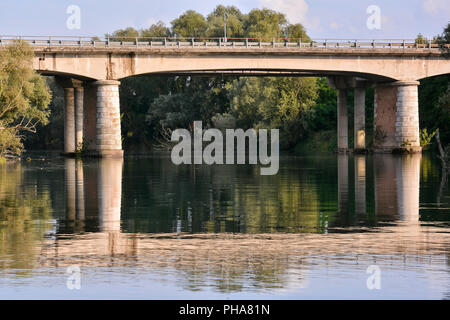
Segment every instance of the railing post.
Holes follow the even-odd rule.
[[[164,38],[164,47],[167,47],[167,38]]]
[[[248,49],[249,42],[247,37],[246,40],[246,46]]]
[[[218,44],[220,49],[221,46],[221,41],[222,43],[221,38],[219,38]]]
[[[49,36],[49,49],[51,46],[51,36]]]
[[[136,47],[138,47],[138,37],[135,38],[136,43]]]
[[[107,45],[109,48],[110,44],[110,39],[108,35],[107,40]]]
[[[193,38],[191,38],[191,41],[192,47],[195,47],[195,42],[194,44],[195,39]]]

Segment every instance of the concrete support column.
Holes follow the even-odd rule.
[[[95,154],[96,150],[97,128],[96,130],[97,122],[97,86],[92,83],[88,83],[84,88],[84,110],[83,139],[86,144],[86,149]]]
[[[347,89],[338,89],[338,100],[337,98],[338,110],[337,114],[338,120],[338,152],[346,152],[348,149],[348,118],[347,95]]]
[[[120,81],[108,80],[96,81],[97,89],[97,122],[96,150],[99,156],[114,156],[123,157],[121,138],[120,109],[119,88]]]
[[[374,151],[390,153],[397,150],[405,150],[412,153],[421,152],[419,133],[418,89],[419,82],[415,81],[399,81],[392,83],[375,86],[374,121]]]
[[[421,151],[420,145],[419,128],[418,89],[419,81],[410,81],[408,82],[397,82],[396,84],[398,87],[396,108],[397,106],[396,119],[396,133],[395,135],[398,146],[411,148],[415,151]]]
[[[68,87],[64,88],[65,94],[65,107],[64,138],[64,153],[75,153],[75,111],[74,92],[74,88]]]
[[[363,87],[356,87],[354,91],[354,149],[359,150],[365,149],[366,145],[365,144],[365,105],[366,89]]]
[[[81,151],[83,144],[83,130],[84,124],[83,126],[84,118],[84,88],[81,86],[75,88],[75,147],[77,151]]]

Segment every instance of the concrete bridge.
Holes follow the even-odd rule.
[[[370,86],[375,86],[375,119],[374,150],[378,152],[391,152],[397,148],[406,148],[413,152],[420,152],[418,101],[418,86],[421,79],[450,73],[450,59],[443,57],[441,49],[435,44],[417,44],[412,40],[316,40],[308,42],[296,42],[272,40],[267,42],[251,39],[167,39],[134,38],[117,41],[111,39],[95,40],[91,38],[37,37],[4,37],[0,38],[0,48],[9,45],[19,38],[31,44],[35,52],[34,69],[44,75],[56,75],[65,89],[66,106],[65,111],[65,152],[69,154],[75,152],[86,138],[89,143],[89,149],[98,156],[122,156],[119,87],[121,78],[140,75],[219,75],[272,76],[326,76],[332,86],[338,90],[338,149],[345,152],[349,149],[348,132],[347,91],[354,90],[355,94],[355,149],[365,149],[365,91]]]

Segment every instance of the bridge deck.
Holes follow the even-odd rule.
[[[232,53],[253,52],[260,54],[265,52],[282,54],[291,53],[323,54],[327,52],[343,54],[392,54],[437,55],[442,53],[441,47],[450,48],[450,44],[442,45],[430,42],[424,43],[417,43],[413,40],[350,40],[346,39],[328,40],[312,40],[307,42],[287,40],[282,41],[274,39],[269,41],[248,38],[244,39],[202,38],[182,39],[166,38],[160,39],[136,38],[108,39],[97,39],[82,37],[36,37],[14,36],[0,36],[0,46],[7,46],[21,40],[29,44],[37,51],[109,51],[127,52],[132,51],[171,52],[223,52]]]

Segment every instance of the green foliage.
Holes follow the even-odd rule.
[[[431,144],[431,141],[438,131],[438,129],[431,133],[428,133],[428,132],[427,128],[423,128],[420,132],[420,145],[425,148]]]
[[[157,38],[171,37],[172,35],[171,31],[161,20],[155,24],[153,24],[147,29],[137,30],[131,27],[124,29],[120,29],[116,31],[111,34],[104,35],[111,40],[109,41],[134,41],[134,38],[138,37]]]
[[[203,121],[204,125],[211,125],[211,121],[214,115],[218,113],[224,113],[228,108],[228,102],[225,87],[225,80],[220,78],[205,78],[177,77],[175,85],[175,90],[165,95],[161,95],[153,101],[148,111],[147,122],[152,126],[158,129],[161,126],[172,129],[177,128],[188,128],[193,121],[198,120]]]
[[[418,44],[428,44],[429,42],[426,38],[425,39],[421,33],[419,33],[415,40],[415,43]]]
[[[428,128],[431,130],[439,129],[441,140],[444,144],[450,143],[450,88],[449,90],[450,82],[450,75],[445,75],[443,76],[436,77],[420,80],[421,83],[419,87],[419,113],[420,127],[424,128]]]
[[[54,149],[54,150],[63,148],[64,138],[64,92],[63,88],[56,83],[54,77],[46,77],[46,82],[52,93],[52,99],[49,108],[50,112],[49,121],[49,125],[38,124],[37,130],[40,134],[25,133],[25,138],[23,142],[26,149]]]
[[[141,30],[140,35],[141,37],[162,38],[167,37],[171,37],[172,35],[170,29],[161,21],[160,21],[155,24],[153,24],[147,29],[145,29]]]
[[[109,37],[110,41],[129,41],[133,40],[128,38],[135,38],[140,36],[140,35],[139,31],[131,27],[129,27],[125,29],[120,29],[116,31],[111,35],[107,34],[106,36]]]
[[[206,35],[209,37],[224,37],[224,25],[226,21],[227,37],[230,38],[237,38],[244,37],[244,25],[245,17],[237,7],[231,6],[227,7],[220,5],[215,8],[213,12],[208,15],[207,20],[208,28],[207,26]]]
[[[286,26],[286,37],[292,39],[299,40],[303,42],[307,42],[311,41],[310,37],[306,34],[306,31],[302,24],[293,24]]]
[[[284,32],[287,25],[287,20],[284,14],[272,10],[266,9],[252,9],[249,13],[245,22],[244,27],[246,32],[246,36],[252,38],[265,39],[280,38],[285,36]]]
[[[290,147],[294,146],[297,140],[304,136],[308,127],[307,120],[307,116],[315,104],[315,100],[317,97],[317,84],[315,78],[277,78],[269,77],[261,78],[252,77],[248,78],[242,78],[231,83],[227,84],[230,100],[232,113],[236,118],[239,126],[245,128],[280,128],[280,140],[282,147]]]
[[[18,41],[16,44],[8,47],[4,50],[0,51],[0,156],[4,156],[8,154],[19,155],[23,149],[22,140],[24,132],[36,133],[38,124],[47,125],[50,113],[48,106],[51,100],[51,95],[44,78],[33,71],[32,66],[32,61],[34,54],[30,47],[26,43]]]
[[[315,106],[310,115],[309,122],[311,130],[314,131],[328,130],[335,129],[337,125],[337,90],[333,89],[328,85],[325,77],[320,77],[322,78],[317,78],[318,96],[315,102]]]
[[[172,29],[175,35],[184,38],[196,37],[200,37],[204,36],[207,29],[207,22],[203,15],[193,10],[188,10],[179,17],[171,22],[172,24]]]
[[[443,33],[440,35],[436,37],[436,42],[441,45],[441,49],[444,55],[448,57],[450,54],[450,48],[443,45],[447,45],[450,44],[450,22],[444,29]]]

